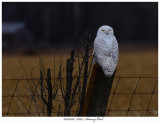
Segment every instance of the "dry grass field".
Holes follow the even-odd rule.
[[[117,69],[116,76],[133,77],[158,77],[158,49],[153,49],[149,50],[142,50],[144,51],[136,50],[120,51],[119,57],[119,61]],[[33,78],[39,78],[39,56],[11,56],[3,55],[2,60],[2,79],[10,79],[25,78],[25,75],[20,64],[19,59],[20,58],[22,62],[29,79],[31,74],[30,73],[33,68]],[[111,108],[109,109],[116,110],[125,110],[128,108],[131,98],[132,94],[119,94],[115,95],[113,100]],[[129,109],[138,110],[147,110],[149,99],[150,101],[151,94],[136,95],[133,97],[133,101]],[[117,88],[116,92],[125,93],[133,93],[138,78],[123,78],[119,81],[119,85]],[[150,78],[144,79],[142,78],[136,91],[136,92],[147,93],[152,93],[156,82],[157,82],[157,78]],[[26,110],[22,104],[22,100],[27,107],[29,103],[30,98],[22,98],[21,101],[17,99],[13,99],[12,105],[10,109],[10,113],[15,112],[26,113]],[[13,94],[17,81],[15,80],[2,80],[2,95],[4,96]],[[54,55],[42,55],[45,65],[45,69],[50,68],[53,75],[54,70]],[[70,56],[64,52],[60,54],[55,54],[56,62],[56,66],[55,70],[57,76],[59,66],[60,56],[63,55],[62,59],[63,67],[65,67],[66,59]],[[8,111],[8,107],[10,103],[11,97],[2,97],[2,112],[4,117],[6,112]],[[26,88],[26,81],[21,81],[17,91],[21,95],[29,94]],[[153,94],[149,109],[158,109],[158,94]],[[126,116],[126,111],[110,111],[109,116]],[[144,116],[147,111],[130,111],[128,115],[131,116]],[[118,78],[115,78],[112,88],[111,92],[113,92]],[[150,116],[158,116],[157,111],[151,111]],[[58,104],[54,101],[54,107],[57,108]],[[19,116],[15,114],[11,114],[8,116]],[[57,99],[63,99],[59,96],[57,96]],[[31,116],[37,116],[37,114],[32,114]],[[158,87],[156,87],[156,92],[158,92]],[[59,90],[57,94],[62,94]],[[53,117],[57,115],[53,113]],[[73,109],[77,107],[74,105]],[[111,98],[109,101],[109,103],[111,102]],[[22,117],[26,115],[21,115]],[[111,93],[110,98],[112,97]],[[65,78],[65,71],[64,76]],[[62,82],[65,83],[65,81]]]

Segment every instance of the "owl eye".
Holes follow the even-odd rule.
[[[101,30],[104,31],[106,30]]]
[[[111,29],[108,30],[111,31]]]

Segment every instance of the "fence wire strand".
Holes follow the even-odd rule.
[[[110,112],[126,112],[126,116],[129,116],[129,112],[145,112],[145,115],[142,116],[151,116],[151,113],[157,114],[155,115],[158,116],[158,108],[151,108],[151,104],[153,99],[153,95],[158,95],[158,91],[156,91],[156,89],[158,85],[158,77],[127,77],[115,76],[115,78],[118,78],[117,82],[116,82],[114,90],[110,93],[110,101],[107,108],[106,115],[107,116],[112,116],[112,113]],[[24,79],[18,78],[20,79],[2,79],[5,83],[2,84],[5,85],[5,84],[7,80],[14,81],[16,81],[16,85],[12,94],[13,95],[3,95],[2,98],[11,98],[8,107],[7,112],[2,112],[2,115],[5,116],[10,116],[14,115],[21,116],[30,116],[35,114],[39,116],[46,116],[46,113],[48,112],[42,111],[31,112],[31,106],[34,105],[37,107],[35,102],[33,102],[33,100],[40,96],[35,95],[37,94],[33,94],[15,95],[16,91],[18,92],[18,86],[22,79],[23,80],[41,80],[39,79]],[[22,98],[26,99],[24,98],[28,97],[31,99],[28,110],[27,112],[16,112],[10,111],[11,107],[12,107],[13,99],[16,98]],[[136,85],[133,92],[116,92],[119,85],[120,85],[120,80],[123,78],[128,79],[130,78],[137,79]],[[131,96],[128,108],[123,110],[116,109],[112,109],[113,104],[119,104],[117,103],[113,103],[114,99],[115,99],[115,95],[131,95]],[[135,95],[150,95],[149,101],[147,105],[147,109],[131,109]],[[145,78],[150,79],[157,79],[152,90],[152,92],[137,92],[137,89],[140,83],[140,80]],[[63,111],[60,112],[54,108],[53,107],[53,111],[55,109],[56,110],[52,112],[52,114],[56,114],[60,116],[62,115],[63,117]],[[60,99],[55,99],[55,101],[58,101],[63,103],[65,101],[58,100]],[[71,109],[71,113],[76,113],[72,115],[74,115],[78,112],[76,111],[72,111]],[[57,94],[57,97],[62,97],[62,94]],[[50,80],[55,80],[59,78],[53,78]],[[79,92],[75,95],[79,95],[81,93]],[[67,79],[65,78],[60,78],[63,79]],[[121,113],[120,115],[117,116],[121,116]],[[153,83],[155,82],[150,82]],[[157,98],[158,100],[158,97]],[[59,105],[60,107],[60,104]]]

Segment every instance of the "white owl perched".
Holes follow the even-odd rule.
[[[103,26],[98,29],[97,36],[95,39],[94,43],[93,58],[93,63],[97,63],[100,67],[101,66],[104,73],[107,77],[111,77],[113,74],[115,70],[118,63],[118,44],[112,28],[109,26],[105,25]]]

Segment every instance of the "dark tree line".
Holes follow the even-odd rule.
[[[100,3],[96,2],[90,3],[63,2],[61,3],[57,2],[47,3],[43,2],[39,3],[30,2],[32,3],[10,2],[2,2],[2,18],[3,22],[10,21],[24,21],[29,29],[32,33],[36,41],[42,40],[46,40],[51,42],[62,41],[62,42],[67,40],[71,42],[75,32],[82,32],[89,29],[95,35],[98,28],[102,25],[106,24],[111,26],[114,28],[116,37],[121,41],[130,41],[139,40],[144,41],[153,40],[157,42],[158,36],[158,2],[132,2],[128,3],[122,2],[118,2],[114,3],[110,2]]]

